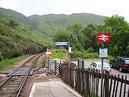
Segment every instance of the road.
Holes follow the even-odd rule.
[[[110,74],[115,75],[121,75],[128,76],[129,78],[129,71],[125,72],[120,72],[117,70],[112,68]],[[94,60],[86,60],[85,62],[85,66],[83,67],[88,68],[92,62],[97,61],[102,61],[98,59]],[[106,60],[104,61],[108,63]]]

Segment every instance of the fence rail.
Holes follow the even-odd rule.
[[[75,90],[79,93],[84,97],[129,97],[129,81],[127,80],[127,76],[122,76],[118,75],[118,76],[111,75],[107,72],[100,73],[102,72],[95,70],[78,69],[80,68],[75,69],[69,68],[66,66],[64,66],[60,65],[60,76],[63,81],[69,85]]]

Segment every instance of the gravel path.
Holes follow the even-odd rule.
[[[53,75],[48,75],[48,76],[43,72],[45,71],[38,70],[40,71],[35,71],[33,75],[34,76],[30,76],[27,81],[23,89],[22,90],[20,97],[29,97],[31,90],[32,87],[35,82],[47,82],[51,79],[55,79],[59,80],[57,76]]]

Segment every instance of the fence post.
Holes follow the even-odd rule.
[[[128,96],[126,97],[129,97],[129,88],[128,91]]]
[[[84,64],[85,66],[84,61],[84,60],[82,60],[82,69],[84,69]]]
[[[84,75],[84,70],[83,68],[81,74],[82,72],[82,95],[84,95],[84,87],[85,89],[84,84],[84,78],[85,80]]]
[[[72,84],[71,80],[72,82],[71,73],[71,69],[69,67],[69,74],[70,72],[69,77],[70,77],[69,82],[70,80],[69,85],[71,86],[72,88],[72,86],[71,82]]]
[[[73,80],[74,78],[73,84],[73,88],[75,91],[76,81],[76,70],[77,69],[73,70]]]
[[[105,90],[104,88],[105,92],[105,97],[110,97],[109,88],[109,74],[107,74],[107,71],[105,75],[104,73],[105,77],[104,84]]]
[[[76,71],[76,80],[75,89],[78,93],[79,92],[79,88],[80,84],[79,79],[80,75],[79,77],[79,67]]]
[[[79,58],[77,61],[78,67],[79,69]]]
[[[86,76],[86,97],[90,97],[90,90],[89,83],[90,85],[89,80],[89,71],[87,69]]]

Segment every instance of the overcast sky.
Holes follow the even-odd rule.
[[[13,9],[14,10],[24,14],[24,15],[29,16],[33,14],[37,14],[41,15],[46,14],[52,14],[50,13],[57,14],[63,14],[80,13],[92,13],[105,16],[111,16],[117,14],[120,16],[124,16],[126,20],[128,20],[129,23],[129,0],[0,0],[0,7],[5,8]]]

